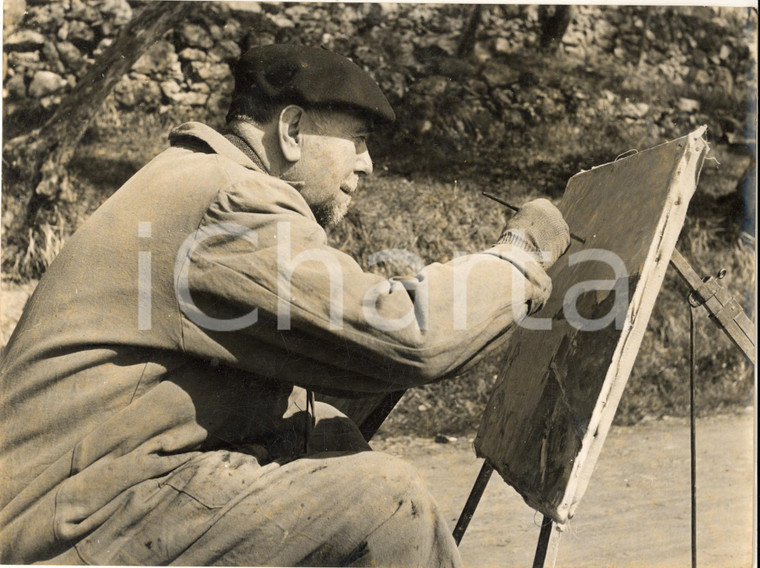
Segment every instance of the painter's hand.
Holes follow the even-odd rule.
[[[537,199],[527,203],[508,221],[505,229],[498,242],[500,244],[510,244],[521,248],[535,257],[544,270],[552,266],[556,261],[567,249],[570,243],[570,234],[568,226],[559,210],[546,199]]]

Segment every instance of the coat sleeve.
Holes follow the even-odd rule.
[[[465,369],[488,346],[503,339],[539,300],[545,299],[552,282],[528,254],[506,245],[425,267],[413,278],[397,281],[364,271],[350,256],[326,245],[326,236],[298,192],[282,182],[266,182],[253,189],[240,183],[219,194],[191,239],[175,275],[176,291],[183,317],[183,345],[186,351],[196,356],[218,361],[267,377],[333,393],[373,393],[406,388],[449,376]]]

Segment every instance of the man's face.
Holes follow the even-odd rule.
[[[321,226],[330,227],[338,223],[346,214],[352,194],[357,189],[360,174],[369,175],[372,171],[372,163],[366,143],[370,127],[366,120],[345,112],[321,110],[317,112],[306,111],[300,130],[302,136],[301,145],[301,156],[288,173],[288,179],[302,183],[300,192],[311,208]]]

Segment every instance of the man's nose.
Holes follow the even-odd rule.
[[[355,168],[355,172],[362,173],[369,175],[373,172],[373,164],[369,153],[366,149],[363,153],[359,154]]]

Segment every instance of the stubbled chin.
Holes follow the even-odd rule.
[[[348,211],[351,201],[351,197],[343,193],[342,194],[313,208],[313,212],[318,223],[322,226],[326,228],[334,227],[341,221]]]

